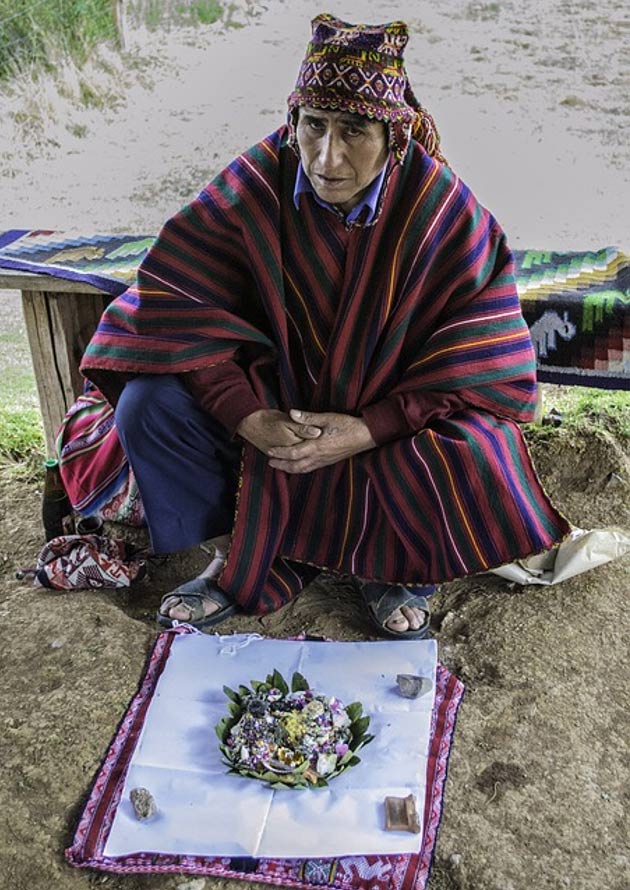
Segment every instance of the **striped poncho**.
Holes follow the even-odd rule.
[[[513,280],[511,256],[499,226],[451,170],[431,158],[414,142],[403,165],[392,166],[377,221],[370,226],[350,225],[306,198],[297,210],[292,199],[297,163],[283,127],[235,160],[189,205],[167,223],[139,271],[137,284],[110,304],[86,352],[81,369],[113,400],[128,374],[186,372],[237,357],[247,368],[254,392],[267,407],[356,414],[396,393],[456,392],[470,407],[397,440],[308,474],[292,475],[268,467],[268,458],[248,443],[243,443],[241,475],[230,553],[219,583],[245,610],[260,614],[276,609],[295,595],[313,566],[367,578],[415,584],[443,581],[486,570],[554,545],[570,528],[549,502],[538,481],[516,422],[531,420],[535,402],[535,361]]]

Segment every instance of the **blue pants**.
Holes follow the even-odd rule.
[[[120,438],[136,478],[145,509],[153,553],[167,553],[185,549],[212,537],[229,532],[232,527],[241,447],[231,440],[223,427],[208,414],[200,409],[187,389],[178,377],[173,375],[139,375],[125,385],[115,411],[116,424]]]

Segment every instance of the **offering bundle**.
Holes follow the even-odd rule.
[[[274,788],[326,787],[329,780],[360,762],[356,752],[374,738],[366,732],[371,718],[363,715],[362,705],[357,702],[345,706],[336,697],[315,693],[301,674],[294,672],[290,687],[278,671],[274,670],[264,681],[251,681],[251,687],[240,685],[238,691],[222,687],[228,699],[230,715],[220,720],[215,729],[220,741],[220,749],[231,772],[267,782]]]

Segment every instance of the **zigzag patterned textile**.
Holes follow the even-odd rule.
[[[45,274],[92,285],[116,297],[135,281],[138,267],[155,240],[155,235],[95,235],[84,237],[68,238],[62,233],[45,230],[9,230],[0,234],[0,268]]]
[[[302,587],[299,565],[316,566],[369,578],[419,584],[444,581],[485,570],[550,547],[570,530],[541,490],[516,421],[531,419],[535,402],[534,356],[514,285],[511,256],[498,225],[450,170],[427,156],[415,143],[403,166],[392,167],[379,226],[350,226],[307,200],[298,211],[291,198],[297,163],[283,128],[233,162],[191,205],[169,221],[139,269],[138,282],[108,307],[84,357],[83,371],[112,400],[128,373],[177,373],[242,356],[259,400],[267,406],[355,413],[396,393],[456,391],[475,409],[427,425],[421,432],[303,476],[283,474],[270,468],[264,455],[245,443],[231,551],[220,582],[245,611],[263,615],[289,601]]]
[[[529,326],[537,356],[539,381],[588,385],[619,389],[630,389],[630,257],[613,246],[596,251],[588,252],[557,253],[528,250],[517,256],[517,285],[525,319]]]

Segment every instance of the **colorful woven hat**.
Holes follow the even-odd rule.
[[[288,98],[290,139],[292,146],[296,144],[295,131],[298,107],[305,105],[325,109],[354,112],[388,124],[390,147],[398,161],[403,161],[412,135],[422,143],[429,154],[443,160],[439,152],[439,136],[431,117],[416,99],[410,86],[403,62],[403,51],[408,41],[407,25],[400,21],[380,25],[350,24],[322,13],[312,21],[312,36],[293,91]]]

